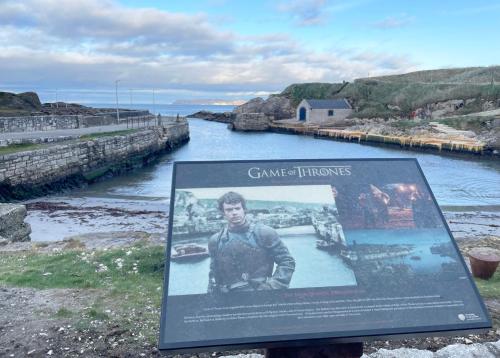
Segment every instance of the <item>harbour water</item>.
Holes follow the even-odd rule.
[[[482,210],[498,210],[500,203],[500,161],[478,157],[463,157],[441,156],[435,153],[405,151],[395,147],[370,146],[355,143],[316,139],[311,137],[273,133],[247,133],[230,131],[225,124],[205,121],[200,119],[189,119],[191,141],[173,152],[163,156],[155,164],[137,171],[96,183],[85,188],[74,190],[63,195],[53,195],[43,199],[53,201],[78,202],[78,205],[106,205],[127,208],[133,206],[147,206],[151,204],[160,210],[168,211],[171,176],[174,161],[204,160],[269,159],[364,158],[417,158],[427,178],[440,206],[478,208]],[[33,232],[31,240],[60,240],[65,236],[83,232],[96,231],[91,222],[74,221],[60,220],[56,221],[48,219],[41,224],[31,216]],[[156,105],[155,110],[163,115],[187,115],[203,109],[215,111],[228,111],[233,108],[229,106],[190,106]],[[115,226],[102,224],[98,228],[103,231],[115,231]],[[135,105],[137,109],[152,109],[152,105]],[[160,231],[167,227],[162,222]],[[102,107],[114,107],[110,103]],[[52,225],[52,230],[47,230],[48,225]],[[50,234],[57,231],[57,235]]]

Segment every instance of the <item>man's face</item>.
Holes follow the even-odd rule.
[[[239,203],[230,204],[226,203],[223,203],[223,211],[224,215],[230,226],[235,226],[242,225],[245,221],[245,212],[242,206],[241,202]]]

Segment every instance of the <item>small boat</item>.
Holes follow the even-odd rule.
[[[344,246],[337,242],[331,241],[321,240],[317,240],[316,243],[316,247],[317,249],[331,252],[337,252],[341,250]]]
[[[172,248],[171,261],[188,261],[201,260],[210,256],[206,247],[197,244],[191,243],[186,244],[182,244],[176,245]]]

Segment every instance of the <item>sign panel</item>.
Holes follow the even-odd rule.
[[[490,318],[417,162],[412,159],[374,159],[370,160],[305,160],[206,162],[177,162],[174,167],[159,348],[179,351],[227,347],[256,347],[288,345],[291,341],[344,342],[373,337],[439,333],[487,328],[491,326]]]

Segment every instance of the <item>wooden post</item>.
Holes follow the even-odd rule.
[[[316,346],[300,347],[272,348],[266,350],[265,358],[326,358],[324,357],[332,358],[360,358],[363,354],[363,343],[342,343],[344,344],[321,345]]]

